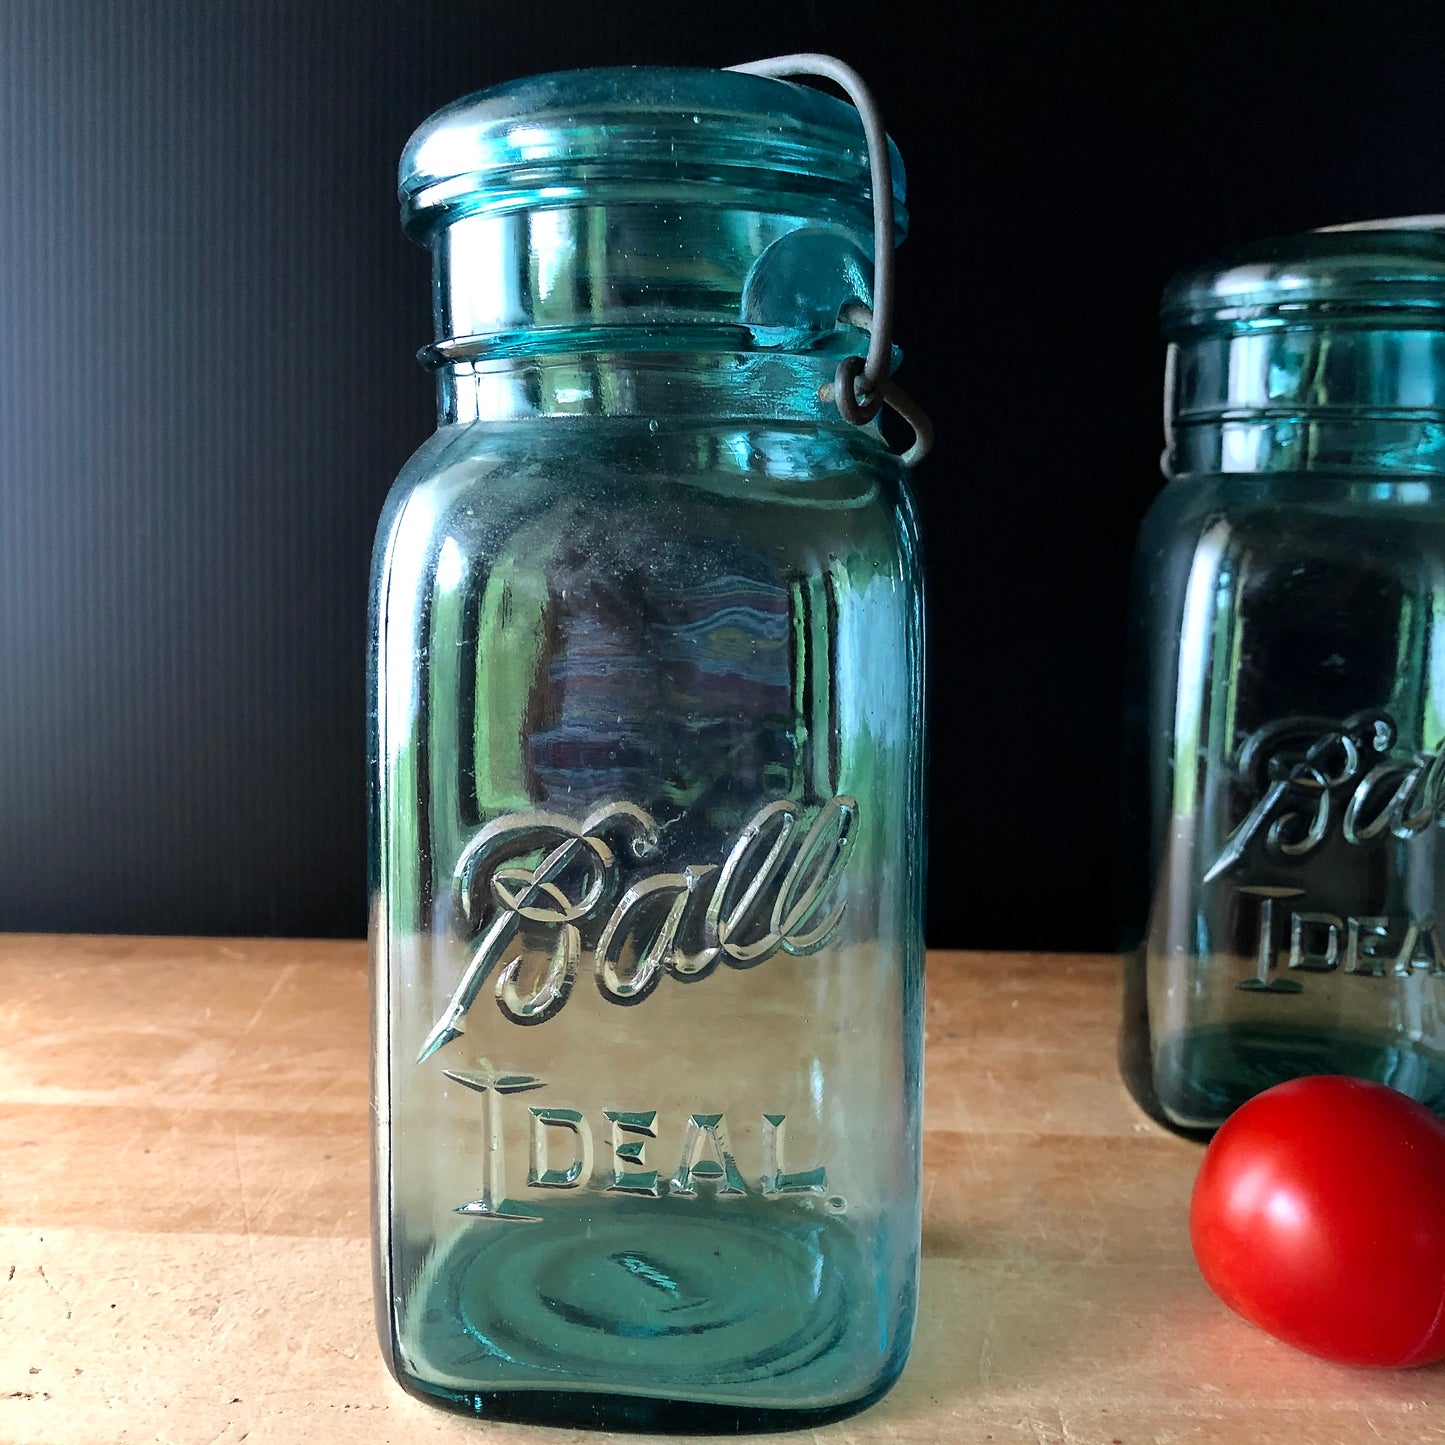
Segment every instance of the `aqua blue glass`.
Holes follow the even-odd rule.
[[[424,123],[400,163],[403,224],[433,255],[439,428],[399,476],[380,523],[373,575],[370,713],[376,1142],[375,1252],[379,1333],[393,1373],[407,1390],[481,1416],[590,1426],[719,1431],[809,1425],[858,1408],[886,1391],[906,1362],[913,1327],[919,1250],[923,846],[920,593],[916,525],[903,469],[874,426],[850,426],[819,392],[869,338],[842,313],[870,300],[872,193],[858,113],[819,91],[771,79],[701,70],[623,69],[538,77],[467,97]],[[904,230],[902,170],[895,157],[895,226]]]
[[[1261,244],[1178,278],[1165,295],[1167,484],[1142,528],[1135,570],[1129,742],[1135,785],[1128,807],[1130,853],[1137,867],[1137,942],[1128,964],[1123,1070],[1143,1105],[1175,1129],[1211,1131],[1251,1095],[1287,1078],[1330,1072],[1380,1080],[1445,1113],[1445,683],[1445,234],[1420,223],[1307,234]]]

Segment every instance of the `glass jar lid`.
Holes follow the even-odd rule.
[[[581,204],[662,201],[772,210],[856,222],[871,210],[870,172],[862,124],[853,107],[815,89],[775,79],[722,70],[630,67],[561,72],[509,82],[463,98],[434,114],[413,134],[400,159],[399,190],[404,228],[417,241],[462,216]],[[891,141],[896,238],[906,231],[904,167]]]
[[[1388,327],[1392,329],[1445,328],[1445,217],[1411,217],[1273,238],[1243,247],[1215,261],[1180,273],[1166,289],[1160,311],[1165,336],[1178,341],[1199,330],[1221,330],[1232,334],[1305,325]]]

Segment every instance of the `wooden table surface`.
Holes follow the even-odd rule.
[[[368,1256],[367,1017],[364,947],[358,943],[15,937],[0,939],[0,1441],[28,1445],[416,1442],[592,1442],[598,1435],[478,1423],[410,1400],[388,1378],[373,1340]],[[1133,1106],[1114,1073],[1117,962],[1101,957],[937,953],[929,957],[925,1251],[920,1323],[912,1360],[897,1388],[871,1411],[811,1434],[822,1442],[1001,1442],[1144,1445],[1148,1442],[1410,1442],[1445,1438],[1445,1369],[1380,1373],[1335,1368],[1288,1350],[1232,1316],[1202,1286],[1188,1255],[1185,1206],[1200,1150],[1151,1125]]]

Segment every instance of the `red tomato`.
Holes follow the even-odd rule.
[[[1205,1280],[1227,1305],[1269,1333],[1310,1353],[1342,1363],[1383,1367],[1423,1365],[1445,1358],[1445,1126],[1420,1104],[1383,1085],[1344,1077],[1310,1077],[1279,1084],[1242,1105],[1221,1127],[1206,1154],[1194,1187],[1189,1224],[1194,1253]]]

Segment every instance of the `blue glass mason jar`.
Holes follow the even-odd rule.
[[[1380,1080],[1445,1113],[1445,637],[1445,234],[1421,220],[1299,235],[1254,246],[1173,281],[1162,304],[1167,342],[1165,488],[1141,529],[1135,583],[1130,749],[1136,764],[1129,833],[1139,872],[1139,944],[1129,957],[1122,1056],[1125,1075],[1142,1104],[1175,1129],[1212,1131],[1245,1099],[1286,1078],[1330,1072]]]
[[[896,1379],[911,1345],[919,1251],[923,839],[920,582],[915,519],[902,466],[873,426],[849,425],[825,396],[841,360],[861,354],[873,263],[868,159],[856,110],[815,90],[749,74],[631,68],[544,76],[482,92],[438,112],[410,140],[400,164],[404,228],[433,255],[439,428],[399,476],[380,523],[373,575],[370,696],[378,1320],[385,1354],[404,1388],[484,1416],[603,1426],[724,1430],[812,1423],[868,1403]],[[904,228],[901,178],[891,199],[896,234]]]

